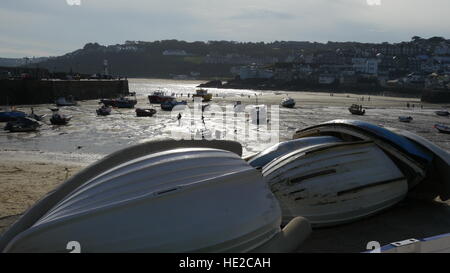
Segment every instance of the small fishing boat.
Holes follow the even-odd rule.
[[[132,96],[134,96],[134,98],[122,97],[115,99],[102,99],[101,98],[100,103],[102,103],[106,106],[109,106],[119,108],[134,108],[137,103],[137,101],[135,97],[136,95],[133,91],[129,94]]]
[[[208,93],[208,91],[204,89],[198,89],[194,95],[193,93],[193,98],[197,97],[201,97],[203,102],[207,102],[211,100],[212,98],[212,94]]]
[[[150,109],[152,108],[147,109],[137,108],[136,111],[136,116],[139,117],[151,117],[155,114],[156,114],[157,111],[154,109]]]
[[[281,102],[281,106],[287,108],[294,108],[296,103],[295,100],[289,97],[284,98]]]
[[[408,192],[408,186],[407,179],[392,160],[373,141],[358,141],[354,142],[332,143],[314,145],[295,150],[274,160],[261,170],[272,191],[279,200],[283,213],[283,223],[287,222],[294,217],[301,215],[307,219],[313,227],[331,226],[355,221],[374,214],[392,206],[402,200]]]
[[[67,116],[59,113],[59,109],[55,108],[57,109],[51,109],[53,113],[51,118],[50,119],[51,124],[54,125],[67,125],[67,123],[71,120],[72,116]]]
[[[28,115],[24,112],[13,110],[9,111],[0,112],[0,122],[7,122],[15,120],[17,118],[23,118],[27,116]]]
[[[9,121],[3,129],[12,132],[29,132],[36,131],[40,125],[38,122],[30,118],[26,117],[18,117],[13,121]]]
[[[439,124],[435,124],[434,127],[435,128],[441,133],[443,133],[450,134],[450,127],[445,125]]]
[[[242,148],[237,142],[221,141],[179,141],[169,140],[142,143],[114,153],[88,167],[72,177],[33,206],[12,226],[0,237],[0,252],[69,252],[66,247],[69,241],[73,240],[79,243],[81,252],[166,252],[289,252],[295,250],[311,231],[306,219],[297,217],[281,230],[281,212],[278,202],[266,185],[261,174],[241,159]]]
[[[56,106],[60,107],[65,106],[76,106],[77,104],[77,103],[73,98],[73,96],[69,96],[67,99],[64,97],[60,97],[57,99],[55,101]]]
[[[161,103],[161,109],[165,111],[172,111],[173,109],[173,108],[177,107],[177,110],[183,110],[185,105],[187,105],[187,101],[179,101],[181,102],[174,100],[170,100],[172,101],[168,101]]]
[[[161,91],[156,91],[149,95],[148,96],[148,97],[150,104],[160,104],[167,101],[171,101],[175,99],[175,97],[166,95],[165,92]]]
[[[112,108],[113,107],[109,106],[104,105],[102,106],[98,109],[96,111],[97,115],[102,116],[106,116],[111,114]]]
[[[410,116],[399,116],[399,118],[398,118],[400,122],[403,122],[408,123],[412,121],[414,119]]]
[[[435,111],[435,113],[439,116],[449,116],[450,114],[450,112],[446,110],[438,110],[440,111]]]
[[[365,111],[361,105],[358,105],[354,104],[348,108],[349,112],[354,115],[364,115],[365,113]]]

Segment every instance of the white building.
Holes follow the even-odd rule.
[[[186,56],[188,55],[185,50],[165,50],[163,53],[164,56]]]
[[[267,79],[272,78],[274,74],[273,71],[266,69],[260,68],[254,65],[250,65],[252,66],[243,66],[239,68],[239,75],[242,80],[254,78]]]
[[[378,66],[379,60],[370,58],[371,59],[365,58],[353,58],[352,61],[355,72],[365,73],[366,74],[377,75],[378,73]]]

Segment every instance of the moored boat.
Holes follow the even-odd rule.
[[[25,112],[13,110],[12,111],[8,111],[0,112],[0,122],[7,122],[15,120],[17,118],[23,118],[27,116],[27,115]]]
[[[296,103],[295,100],[289,97],[284,98],[281,102],[281,106],[288,108],[294,108]]]
[[[198,89],[194,95],[193,93],[193,98],[197,97],[201,97],[203,102],[207,102],[211,100],[212,98],[212,94],[210,93],[205,89]]]
[[[53,113],[51,118],[50,119],[51,124],[56,125],[67,125],[70,120],[71,120],[72,116],[67,116],[63,114],[59,113],[59,109],[55,108],[57,109],[51,109]]]
[[[160,104],[167,101],[171,101],[175,99],[175,97],[166,95],[163,91],[156,91],[149,95],[148,96],[148,97],[150,104]]]
[[[403,122],[408,123],[412,121],[414,119],[410,116],[399,116],[399,118],[398,118],[400,122]]]
[[[434,127],[435,128],[441,133],[443,133],[450,134],[450,127],[445,125],[439,124],[435,124]]]
[[[30,118],[26,117],[21,117],[17,118],[13,121],[9,121],[6,125],[4,129],[5,130],[12,132],[29,132],[36,131],[40,125],[38,122]]]
[[[113,107],[109,106],[104,105],[102,106],[98,109],[96,111],[97,115],[102,116],[106,116],[111,114],[112,108]]]
[[[364,115],[365,113],[365,109],[360,105],[353,104],[353,105],[348,108],[349,112],[354,115]]]
[[[162,110],[167,111],[171,111],[176,107],[181,109],[182,107],[184,110],[184,106],[188,104],[187,103],[186,101],[180,101],[172,100],[170,101],[162,102],[160,106]]]
[[[450,114],[450,112],[446,110],[438,110],[440,111],[435,111],[436,114],[440,116],[449,116]]]
[[[306,238],[310,231],[307,221],[298,217],[281,230],[281,212],[277,201],[265,184],[261,174],[250,166],[237,155],[227,150],[239,151],[236,143],[223,141],[174,141],[170,140],[145,143],[126,148],[103,159],[72,177],[32,207],[0,238],[0,252],[69,252],[66,248],[68,241],[76,240],[81,247],[80,252],[259,252],[292,251]]]
[[[154,109],[150,109],[152,108],[147,109],[137,108],[136,111],[136,116],[139,117],[151,117],[155,114],[156,114],[157,111]]]

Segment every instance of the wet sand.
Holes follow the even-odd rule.
[[[109,117],[97,117],[94,113],[99,104],[95,101],[82,101],[78,107],[63,107],[64,113],[74,116],[71,125],[63,127],[43,125],[38,133],[12,133],[0,132],[0,156],[5,159],[0,161],[0,233],[4,232],[23,212],[50,191],[86,165],[122,147],[151,139],[170,136],[170,131],[177,127],[177,121],[167,112],[158,111],[154,118],[135,118],[134,109],[118,109]],[[449,106],[432,104],[423,104],[422,110],[420,100],[412,98],[397,98],[378,96],[365,96],[350,94],[338,94],[303,92],[260,92],[236,90],[209,89],[214,95],[212,102],[224,107],[240,100],[244,104],[256,104],[256,94],[258,94],[258,104],[279,105],[282,98],[288,95],[294,98],[298,105],[293,109],[280,108],[280,141],[290,139],[296,129],[335,119],[358,119],[389,127],[394,127],[411,131],[428,139],[446,150],[450,150],[450,135],[440,134],[432,127],[435,123],[450,124],[450,118],[435,116],[434,111]],[[377,215],[358,222],[337,227],[315,230],[298,252],[362,252],[369,241],[378,241],[383,244],[414,237],[421,238],[450,232],[450,203],[435,202],[407,199],[393,208]],[[150,107],[146,96],[161,83],[135,81],[130,87],[130,91],[136,91],[138,95],[138,107],[146,108]],[[249,140],[243,141],[244,155],[259,151],[268,146]],[[353,103],[362,104],[367,110],[366,116],[352,116],[346,108]],[[197,83],[190,83],[175,88],[177,94],[184,95],[181,99],[187,99],[186,94],[193,91]],[[401,123],[397,120],[399,115],[413,116],[414,120],[410,123]],[[35,112],[40,114],[49,112],[50,105],[35,106]],[[205,123],[214,125],[214,119],[207,118]],[[406,107],[406,102],[416,105],[414,109]],[[29,106],[17,107],[28,112]]]

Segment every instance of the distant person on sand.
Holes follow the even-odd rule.
[[[407,108],[411,107],[410,106],[409,101],[407,104]]]
[[[182,116],[180,112],[177,117],[179,125],[180,125],[181,120]]]

